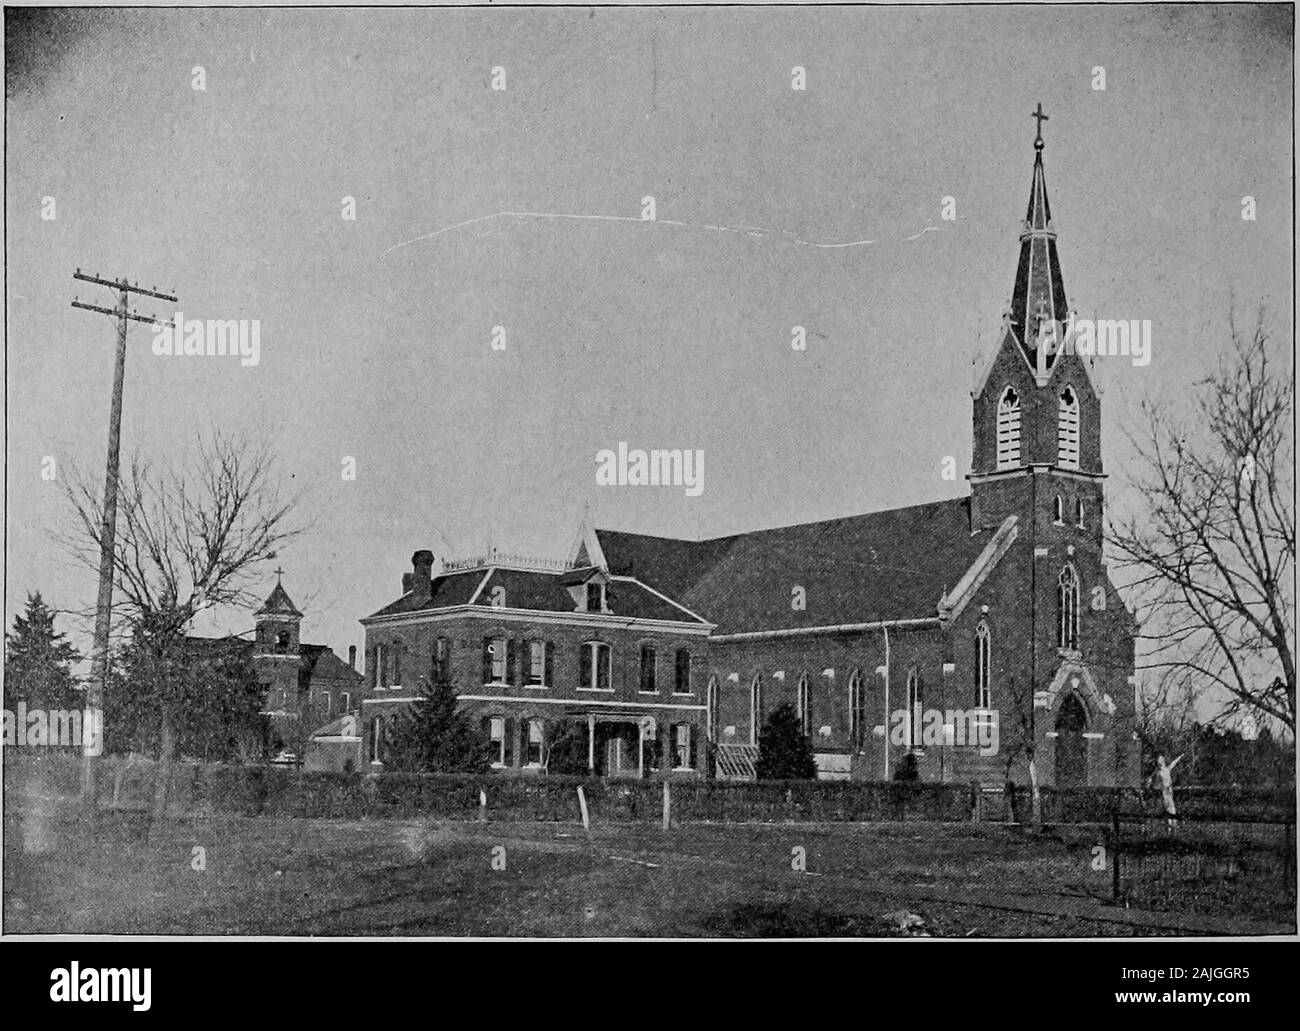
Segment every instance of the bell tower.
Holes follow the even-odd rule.
[[[1045,530],[1068,526],[1075,540],[1101,547],[1102,470],[1100,450],[1100,401],[1091,379],[1087,360],[1074,353],[1069,337],[1075,319],[1068,306],[1045,179],[1042,124],[1047,118],[1040,103],[1033,115],[1038,123],[1028,208],[1019,236],[1019,255],[1010,303],[1003,317],[998,347],[973,389],[972,529],[994,528],[1010,514],[1020,516],[1022,533],[1031,518]]]

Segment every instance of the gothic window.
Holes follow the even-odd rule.
[[[761,674],[755,674],[751,683],[750,694],[750,715],[751,745],[757,746],[759,742],[760,727],[762,718],[762,687]]]
[[[1079,469],[1080,415],[1078,398],[1072,387],[1066,386],[1059,396],[1058,417],[1058,463],[1062,468]]]
[[[806,735],[811,735],[812,726],[811,702],[809,692],[808,674],[804,673],[800,678],[797,688],[797,709],[801,730]]]
[[[1020,399],[1012,387],[1008,386],[1003,393],[997,407],[996,428],[996,468],[1000,470],[1018,467],[1020,460],[1021,413],[1020,408]]]
[[[710,677],[707,688],[706,705],[706,728],[708,739],[716,742],[718,725],[718,681],[716,675]]]
[[[1058,579],[1058,647],[1071,650],[1076,649],[1078,644],[1079,582],[1074,566],[1067,564],[1063,569]]]
[[[861,747],[864,739],[865,709],[861,673],[855,669],[849,679],[849,712],[850,738],[854,747]]]
[[[909,673],[907,683],[907,692],[908,712],[907,716],[908,732],[908,740],[910,748],[920,748],[922,744],[923,698],[923,686],[917,670],[913,668]]]
[[[987,623],[981,621],[976,631],[975,640],[975,666],[976,708],[985,709],[991,708],[990,664],[991,656],[990,632]]]
[[[1076,503],[1076,526],[1081,529],[1086,528],[1085,523],[1085,508],[1083,500],[1079,499]]]
[[[1054,502],[1054,522],[1058,525],[1063,525],[1064,515],[1064,503],[1061,495],[1056,495]]]

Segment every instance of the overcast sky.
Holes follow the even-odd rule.
[[[564,556],[588,502],[598,525],[696,538],[964,495],[967,484],[940,478],[945,455],[969,469],[972,353],[992,347],[1011,289],[1032,164],[1035,103],[1044,104],[1047,176],[1068,298],[1081,315],[1152,320],[1153,362],[1141,369],[1118,357],[1099,360],[1109,490],[1121,505],[1126,426],[1147,393],[1179,399],[1225,346],[1230,293],[1249,316],[1264,302],[1289,339],[1292,273],[1291,14],[1245,6],[733,10],[69,11],[9,25],[7,56],[7,626],[29,590],[63,609],[92,604],[96,583],[49,535],[68,515],[58,484],[40,479],[43,456],[102,475],[114,336],[111,320],[69,307],[74,294],[111,305],[112,295],[72,281],[75,266],[177,291],[186,317],[261,320],[261,362],[153,356],[147,326],[130,332],[123,449],[175,460],[216,425],[268,436],[287,484],[305,489],[314,533],[281,556],[287,590],[308,611],[302,639],[345,650],[363,639],[357,620],[393,599],[415,548],[462,556],[486,545]],[[595,454],[618,445],[704,449],[704,489],[595,486]],[[654,196],[660,223],[494,216],[502,212],[639,217],[644,196]],[[245,631],[252,615],[225,611],[200,629]],[[808,328],[807,352],[790,349],[791,326]],[[944,196],[956,199],[957,221],[939,220]],[[493,326],[506,327],[506,351],[489,348]],[[57,221],[39,218],[44,196],[56,198]],[[1241,220],[1244,195],[1256,198],[1258,220]],[[493,66],[505,68],[506,91],[489,89]],[[344,196],[356,197],[356,222],[340,218]],[[807,90],[791,89],[793,66],[806,68]],[[356,482],[342,480],[343,457],[356,457]],[[206,91],[192,89],[193,67],[205,69]]]

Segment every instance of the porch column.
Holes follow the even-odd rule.
[[[595,717],[593,712],[588,717],[588,771],[594,773],[594,747]]]

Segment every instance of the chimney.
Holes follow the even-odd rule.
[[[414,553],[412,557],[413,570],[411,587],[415,601],[426,601],[431,596],[431,577],[434,558],[433,553],[428,550],[419,550]]]
[[[349,645],[348,658],[350,668],[355,671],[356,667],[356,661],[357,647],[354,645]]]

